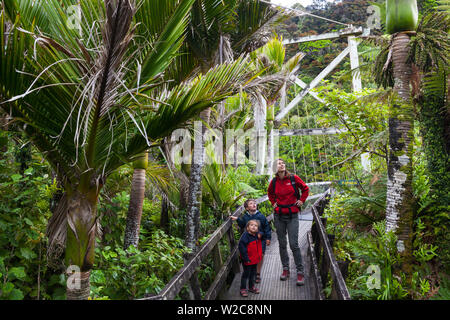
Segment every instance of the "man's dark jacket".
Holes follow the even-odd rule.
[[[250,220],[258,220],[260,221],[260,225],[259,232],[263,234],[262,236],[262,240],[271,240],[271,231],[272,231],[269,223],[266,218],[261,212],[257,211],[256,212],[255,214],[251,215],[246,211],[244,215],[238,218],[237,221],[238,224],[241,229],[245,229],[246,223]]]

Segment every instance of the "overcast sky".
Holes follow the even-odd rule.
[[[274,3],[288,7],[291,7],[293,4],[298,3],[302,4],[305,7],[311,4],[312,4],[312,0],[273,0],[270,2]],[[332,2],[336,0],[327,0],[328,2]]]
[[[294,4],[297,3],[301,3],[305,8],[308,4],[309,6],[312,2],[312,0],[273,0],[270,2],[274,3],[288,7],[290,7]]]

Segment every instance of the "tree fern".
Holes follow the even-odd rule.
[[[427,73],[439,66],[444,68],[448,67],[450,60],[449,51],[450,53],[450,39],[448,35],[450,28],[450,16],[448,12],[440,12],[434,11],[422,17],[417,29],[416,34],[411,40],[408,62],[415,64],[423,73]]]
[[[438,6],[435,8],[440,11],[445,11],[450,12],[450,0],[437,0]]]

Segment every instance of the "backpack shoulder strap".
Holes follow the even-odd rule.
[[[292,174],[290,177],[292,187],[294,188],[295,193],[297,200],[300,199],[300,195],[298,189],[297,185],[296,187],[295,176]]]
[[[276,178],[275,176],[272,180],[272,189],[274,196],[275,194],[275,190],[276,182]]]

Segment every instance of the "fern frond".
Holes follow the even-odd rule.
[[[447,82],[448,72],[445,71],[443,67],[442,67],[433,72],[430,72],[425,75],[422,80],[422,92],[426,92],[427,96],[433,96],[438,97],[442,99],[447,99]]]
[[[436,8],[437,10],[442,11],[450,12],[450,0],[438,0],[437,3],[439,4]]]
[[[433,11],[428,14],[423,16],[418,26],[416,36],[411,38],[410,47],[410,51],[408,59],[408,62],[415,64],[423,73],[427,73],[436,68],[437,66],[442,64],[445,68],[448,67],[450,60],[449,56],[450,48],[450,39],[448,35],[450,28],[450,14],[446,12]]]

